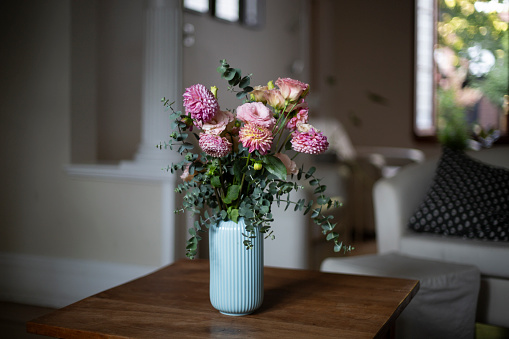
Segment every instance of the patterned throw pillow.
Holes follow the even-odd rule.
[[[497,241],[509,241],[509,171],[501,168],[496,168],[472,159],[462,152],[444,148],[431,186],[424,200],[409,221],[409,228],[418,232],[426,232],[446,235]]]

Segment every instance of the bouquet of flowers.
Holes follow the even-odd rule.
[[[186,248],[188,257],[192,258],[196,255],[201,233],[222,219],[236,222],[243,217],[246,225],[244,244],[248,250],[251,246],[250,238],[257,227],[266,237],[273,236],[269,226],[272,219],[271,208],[273,203],[286,204],[286,209],[291,206],[305,214],[311,213],[312,220],[321,227],[326,239],[333,242],[335,251],[349,251],[352,247],[343,245],[334,229],[333,216],[321,212],[334,207],[339,207],[339,203],[324,194],[326,187],[314,176],[315,167],[305,171],[303,167],[298,168],[293,158],[302,153],[317,154],[327,151],[328,146],[327,137],[308,123],[308,106],[305,99],[309,92],[309,85],[289,78],[280,78],[266,86],[250,87],[251,74],[243,77],[241,70],[230,67],[226,60],[222,60],[217,70],[228,83],[228,90],[236,93],[237,98],[244,100],[234,111],[221,109],[218,102],[217,87],[208,88],[199,83],[186,89],[183,98],[184,112],[174,110],[168,98],[162,99],[164,105],[171,113],[173,131],[168,142],[157,146],[171,149],[178,145],[177,152],[184,156],[182,161],[167,168],[170,172],[181,171],[183,182],[177,186],[176,192],[184,193],[183,206],[176,213],[188,210],[199,215],[193,226],[189,231],[190,235]],[[303,189],[295,180],[300,180],[304,178],[314,190],[316,201],[304,199],[293,201],[290,196],[291,191]],[[187,140],[191,133],[195,137],[201,153],[192,152],[197,146]]]

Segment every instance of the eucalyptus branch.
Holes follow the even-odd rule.
[[[242,177],[240,187],[239,192],[242,192],[243,185],[245,180],[246,172],[244,172]],[[246,163],[246,167],[249,166],[249,162],[251,157],[251,153],[249,153],[247,159]],[[236,206],[236,208],[238,208],[240,204],[240,199],[238,199]]]
[[[184,182],[176,187],[175,191],[184,194],[182,206],[174,212],[179,213],[187,211],[200,216],[189,231],[190,236],[186,246],[186,255],[192,259],[196,255],[201,232],[221,220],[230,220],[236,222],[242,217],[246,223],[244,245],[248,248],[252,247],[251,238],[255,231],[267,233],[266,237],[273,237],[269,223],[273,221],[272,206],[286,204],[285,209],[292,208],[301,211],[319,225],[327,240],[334,242],[334,250],[351,250],[339,241],[339,235],[334,230],[336,226],[333,222],[333,217],[327,210],[340,204],[324,194],[326,188],[314,174],[314,166],[305,173],[302,167],[297,174],[298,181],[303,177],[311,186],[316,202],[308,198],[292,199],[290,193],[304,188],[296,182],[287,179],[286,159],[282,160],[274,154],[285,152],[285,147],[292,138],[292,134],[284,135],[289,120],[295,117],[298,112],[295,108],[302,104],[310,86],[291,79],[281,79],[278,85],[282,93],[287,92],[284,87],[303,91],[299,98],[286,99],[282,110],[265,103],[264,111],[268,111],[268,120],[278,119],[271,130],[273,139],[257,140],[255,136],[247,136],[241,142],[237,141],[239,132],[249,123],[235,117],[235,110],[229,111],[228,117],[215,111],[219,105],[217,101],[217,87],[213,86],[210,90],[199,83],[186,89],[184,104],[189,115],[173,109],[174,103],[165,98],[161,99],[166,110],[171,110],[170,118],[173,131],[170,135],[169,141],[158,145],[159,149],[178,146],[178,153],[184,156],[184,160],[166,168],[172,172],[182,169],[186,175]],[[235,93],[236,97],[242,100],[246,97],[249,105],[258,100],[258,95],[249,99],[249,94],[253,89],[250,84],[252,74],[243,77],[241,70],[230,66],[226,60],[222,60],[217,70],[228,83],[228,91]],[[199,155],[192,151],[195,146],[186,140],[194,126],[205,126],[204,123],[217,125],[213,134],[205,129],[199,134],[192,133],[200,143],[203,152]],[[210,106],[203,110],[196,108],[194,104],[209,102]],[[250,143],[256,151],[252,153],[242,143]],[[270,142],[273,151],[267,151],[265,142]],[[326,142],[317,151],[326,151]],[[291,159],[295,159],[300,153],[296,152]],[[232,149],[225,147],[229,141]],[[268,89],[274,87],[269,83]],[[209,215],[207,208],[213,212]]]

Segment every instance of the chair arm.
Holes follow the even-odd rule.
[[[400,240],[406,229],[409,218],[416,209],[424,197],[432,181],[437,163],[437,160],[429,160],[422,163],[407,166],[403,169],[394,177],[381,179],[376,182],[373,189],[373,199],[378,251],[380,253],[386,253],[392,251],[398,251],[400,248]]]

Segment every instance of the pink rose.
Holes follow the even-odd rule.
[[[195,175],[196,174],[191,175],[189,172],[189,170],[191,163],[188,163],[185,168],[182,175],[179,177],[185,182],[190,182],[193,178]]]
[[[294,79],[288,78],[279,78],[276,81],[276,85],[278,86],[282,96],[289,102],[293,102],[299,100],[297,99],[304,98],[308,94],[309,90],[309,85]]]
[[[250,97],[252,101],[266,103],[267,101],[265,94],[268,90],[268,86],[256,86],[252,89],[254,90],[250,92]]]
[[[297,111],[303,109],[308,109],[308,103],[303,99],[301,99],[297,104],[297,102],[287,106],[286,109],[286,113],[291,113],[289,112]]]
[[[237,118],[245,123],[249,123],[255,125],[264,127],[270,129],[272,129],[276,122],[275,118],[273,116],[271,111],[262,103],[258,102],[248,103],[242,105],[237,108]]]
[[[265,93],[267,104],[272,107],[276,110],[282,110],[285,106],[285,98],[283,97],[278,89],[273,89],[266,92]]]
[[[219,135],[226,129],[228,124],[234,121],[234,116],[231,112],[219,110],[213,118],[207,122],[202,124],[201,128],[205,133]]]
[[[281,160],[285,166],[287,171],[287,175],[296,174],[298,174],[298,169],[296,163],[289,158],[288,155],[287,155],[283,153],[276,153],[274,156]]]
[[[308,110],[307,108],[303,108],[298,111],[295,116],[288,121],[286,126],[289,130],[294,131],[297,129],[297,125],[300,124],[306,124],[308,121]]]

